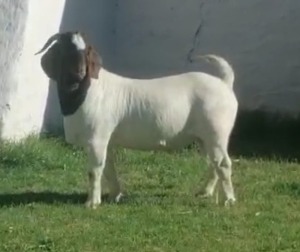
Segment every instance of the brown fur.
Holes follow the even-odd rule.
[[[50,37],[42,49],[36,54],[43,52],[52,44],[52,45],[41,58],[41,64],[42,68],[48,77],[56,81],[61,110],[64,116],[70,115],[76,112],[79,107],[81,106],[84,101],[91,82],[91,78],[98,79],[99,77],[99,72],[102,65],[101,59],[95,48],[89,45],[85,36],[81,33],[79,34],[83,37],[86,47],[84,50],[79,50],[72,41],[72,36],[78,32],[67,32],[56,34]]]
[[[68,69],[62,69],[61,60],[62,55],[61,52],[61,47],[67,45],[70,41],[72,33],[64,33],[66,34],[61,34],[61,36],[57,42],[53,44],[41,58],[41,64],[42,68],[49,78],[57,81],[62,71],[66,71],[76,74],[82,78],[85,78],[81,74],[79,68],[86,66],[86,73],[85,73],[88,77],[98,79],[99,75],[99,71],[102,65],[102,62],[100,56],[97,52],[94,47],[93,47],[88,43],[84,34],[82,36],[84,39],[87,46],[85,50],[85,62],[80,62],[76,56],[77,52],[74,51],[74,54],[70,54],[73,56],[67,64],[64,63],[64,68],[66,65]],[[82,65],[78,66],[75,64],[82,64]]]
[[[86,50],[87,66],[87,72],[89,76],[95,79],[98,79],[99,75],[99,71],[101,67],[102,64],[101,59],[99,55],[96,50],[92,46],[88,46]]]

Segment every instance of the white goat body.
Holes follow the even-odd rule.
[[[126,78],[112,73],[102,68],[99,74],[99,79],[93,79],[84,102],[77,112],[72,115],[64,117],[64,125],[67,141],[74,144],[91,147],[97,159],[103,159],[103,152],[109,146],[108,152],[110,156],[113,146],[120,146],[140,150],[169,150],[181,148],[195,141],[204,144],[204,148],[212,160],[213,172],[203,193],[206,197],[212,195],[219,175],[223,177],[227,175],[227,180],[223,182],[228,203],[235,201],[230,179],[231,173],[231,163],[227,153],[227,148],[230,134],[234,124],[238,105],[230,84],[225,82],[219,78],[200,72],[193,72],[167,77],[145,80]],[[114,179],[108,179],[115,181],[111,187],[113,199],[120,194],[120,187],[115,177]],[[91,198],[88,204],[95,206],[101,202],[98,189],[97,196]],[[221,166],[225,158],[225,165]],[[104,169],[114,169],[108,167]]]
[[[46,49],[54,40],[59,41],[51,47],[41,60],[42,67],[46,74],[57,82],[61,106],[64,118],[65,139],[70,143],[82,146],[87,150],[89,162],[89,179],[90,187],[87,206],[94,208],[101,203],[101,178],[105,177],[108,182],[111,197],[118,201],[121,194],[121,190],[114,167],[113,149],[117,146],[140,150],[169,150],[181,148],[195,141],[201,143],[211,162],[208,181],[203,192],[202,196],[211,196],[220,178],[225,196],[225,203],[233,203],[235,199],[231,178],[231,161],[227,152],[230,135],[235,122],[238,105],[233,89],[234,73],[230,65],[221,57],[214,55],[209,55],[202,57],[216,64],[220,72],[220,78],[201,72],[191,72],[165,77],[145,80],[139,79],[126,78],[110,72],[100,66],[97,54],[91,46],[86,46],[84,37],[79,33],[56,34],[51,37],[40,52]]]
[[[104,134],[109,134],[109,144],[135,149],[144,150],[177,149],[185,146],[193,141],[212,137],[215,130],[226,138],[232,129],[236,113],[237,103],[234,94],[222,80],[204,73],[191,72],[173,76],[149,80],[131,79],[116,75],[102,68],[99,75],[99,79],[93,79],[84,103],[75,114],[63,117],[67,141],[74,144],[86,145],[91,138],[100,138]]]

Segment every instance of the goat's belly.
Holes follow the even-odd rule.
[[[172,138],[167,139],[163,137],[154,137],[149,134],[150,135],[140,136],[136,135],[135,137],[115,135],[111,140],[113,144],[114,145],[131,149],[140,150],[156,150],[169,151],[181,149],[185,147],[193,142],[194,138],[190,136],[176,136]]]

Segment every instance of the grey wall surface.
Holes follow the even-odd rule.
[[[292,0],[283,1],[279,0],[253,0],[249,1],[227,0],[220,1],[216,0],[203,1],[195,0],[171,0],[159,1],[119,0],[117,6],[115,44],[115,70],[121,73],[138,76],[146,76],[161,75],[171,72],[179,72],[185,69],[199,69],[199,65],[187,63],[188,55],[191,51],[195,54],[211,52],[222,55],[231,62],[235,70],[237,78],[235,88],[242,108],[279,110],[283,112],[296,113],[300,111],[300,36],[299,30],[300,18],[300,1]]]

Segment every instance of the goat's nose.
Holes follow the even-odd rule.
[[[84,77],[86,73],[84,69],[80,69],[78,72],[78,75],[81,77],[79,78],[83,78]]]

